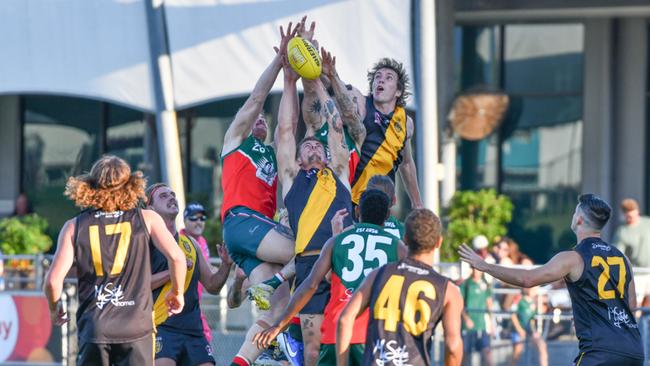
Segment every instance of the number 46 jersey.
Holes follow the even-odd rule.
[[[152,310],[150,252],[150,238],[140,208],[126,211],[105,212],[94,210],[84,212],[77,216],[75,228],[74,248],[79,287],[79,307],[77,313],[79,339],[93,343],[122,343],[134,341],[149,335],[153,331]]]
[[[394,236],[379,226],[367,223],[359,223],[335,237],[332,252],[332,275],[330,300],[325,309],[322,327],[321,344],[336,344],[336,327],[340,314],[356,289],[361,285],[367,274],[373,270],[386,264],[397,261],[399,240]],[[368,312],[364,312],[355,322],[355,330],[351,340],[352,344],[365,344],[365,333],[368,316]]]
[[[372,286],[369,311],[370,310],[363,365],[430,365],[431,338],[437,324],[442,318],[446,288],[449,279],[435,272],[432,267],[418,261],[407,258],[400,262],[388,264],[379,270]]]
[[[598,238],[593,237],[584,239],[574,249],[582,258],[584,262],[584,268],[580,279],[574,282],[566,281],[572,304],[576,335],[579,340],[579,348],[581,353],[591,350],[602,350],[635,358],[643,359],[644,353],[638,326],[628,304],[628,291],[632,276],[632,270],[624,256],[618,249]]]

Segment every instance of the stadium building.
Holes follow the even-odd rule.
[[[648,104],[649,100],[648,59],[650,4],[642,0],[437,1],[371,0],[236,1],[192,0],[144,1],[139,0],[87,1],[7,0],[0,2],[0,51],[0,155],[0,215],[12,214],[15,196],[25,191],[35,211],[47,217],[54,233],[75,210],[62,195],[66,177],[89,169],[92,162],[104,153],[120,155],[155,181],[164,180],[193,200],[199,200],[218,210],[220,202],[220,151],[226,128],[271,57],[279,37],[277,27],[306,14],[317,23],[317,40],[337,56],[337,68],[341,78],[367,91],[366,71],[379,57],[388,56],[404,61],[416,87],[408,109],[416,118],[416,147],[421,185],[428,206],[447,202],[454,190],[493,187],[513,198],[517,211],[511,230],[515,238],[533,238],[546,244],[543,252],[530,252],[538,260],[547,259],[549,242],[557,249],[568,246],[573,239],[567,226],[578,192],[593,191],[614,203],[627,196],[639,199],[644,213],[650,203]],[[477,85],[489,85],[505,91],[510,96],[510,109],[500,129],[478,142],[466,141],[448,132],[446,116],[454,96]],[[282,84],[280,77],[267,101],[266,111],[273,126]],[[409,207],[408,199],[400,187],[400,207]]]

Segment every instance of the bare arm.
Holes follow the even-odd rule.
[[[418,185],[416,166],[412,156],[411,137],[413,134],[414,127],[412,119],[407,116],[407,137],[403,151],[403,160],[399,167],[400,176],[405,186],[413,208],[421,208],[423,206]]]
[[[186,273],[186,258],[184,254],[177,244],[174,238],[167,228],[162,218],[156,213],[150,210],[142,210],[144,219],[154,244],[167,259],[170,272],[171,289],[170,293],[183,300],[183,289]],[[183,302],[181,302],[181,311]],[[173,309],[173,306],[169,308]]]
[[[296,149],[295,132],[293,126],[297,122],[299,110],[296,83],[298,76],[290,67],[286,61],[283,62],[284,80],[284,88],[280,103],[278,114],[278,124],[276,128],[275,138],[277,150],[278,172],[279,177],[282,188],[282,197],[284,198],[291,188],[292,182],[299,168],[295,159]]]
[[[200,282],[210,294],[218,294],[226,282],[228,278],[232,264],[232,260],[229,256],[224,245],[216,246],[221,259],[221,263],[217,271],[213,272],[210,265],[204,256],[196,242],[192,239],[196,249],[198,262],[200,273]]]
[[[315,135],[316,131],[322,127],[323,123],[321,114],[322,112],[322,104],[316,93],[313,83],[303,80],[303,89],[302,112],[303,119],[305,123],[306,129],[305,136],[311,136]]]
[[[457,366],[461,364],[463,353],[463,343],[461,335],[461,326],[460,321],[461,317],[461,313],[464,307],[463,301],[458,287],[449,281],[445,292],[444,307],[442,323],[444,331],[445,347],[445,366]]]
[[[527,288],[549,283],[562,279],[568,276],[571,281],[576,281],[582,273],[584,266],[583,261],[579,254],[574,251],[567,251],[559,253],[552,258],[549,262],[541,266],[531,269],[525,269],[509,268],[494,264],[487,263],[482,259],[470,248],[465,245],[461,245],[459,252],[462,260],[467,262],[473,267],[479,270],[487,273],[505,282],[518,286]]]
[[[334,92],[334,96],[336,100],[344,124],[348,127],[348,131],[355,142],[358,149],[360,149],[366,135],[366,130],[359,112],[358,106],[355,99],[359,97],[354,96],[339,77],[335,69],[336,57],[332,57],[332,55],[323,48],[321,49],[322,57],[323,71],[330,83]]]
[[[253,124],[262,110],[265,101],[275,81],[282,66],[282,59],[286,54],[286,46],[288,42],[295,34],[295,29],[292,31],[292,23],[289,23],[286,35],[282,27],[280,27],[281,37],[280,45],[276,55],[264,71],[255,85],[251,94],[237,113],[233,121],[225,133],[222,151],[222,157],[238,147],[248,135]]]
[[[300,285],[295,291],[289,303],[274,325],[259,333],[254,336],[253,341],[260,349],[268,347],[271,341],[288,325],[290,321],[307,303],[318,289],[319,285],[331,268],[333,237],[327,241],[322,250],[308,277]]]
[[[322,104],[322,116],[328,124],[329,129],[328,138],[328,145],[331,156],[331,167],[349,191],[349,150],[343,132],[343,124],[340,115],[332,98],[328,95],[319,79],[308,83],[313,83],[313,87]]]
[[[354,324],[357,317],[362,314],[369,305],[371,294],[373,284],[377,275],[377,270],[373,270],[365,279],[358,289],[356,290],[346,306],[341,313],[336,331],[336,343],[337,365],[342,366],[347,366],[349,358],[349,348],[352,336]]]
[[[43,289],[48,302],[51,318],[55,325],[61,325],[68,321],[62,307],[61,301],[61,296],[64,280],[74,261],[74,255],[73,240],[75,224],[74,218],[64,224],[59,234],[57,244],[57,249],[51,266],[45,278]]]

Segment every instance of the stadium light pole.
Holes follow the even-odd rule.
[[[164,17],[163,0],[147,0],[146,8],[150,47],[152,80],[156,109],[156,129],[160,158],[161,178],[176,194],[179,211],[183,212],[185,205],[185,194],[178,129],[174,101],[171,63],[166,34],[166,26]],[[183,227],[182,215],[177,215],[176,222],[178,228]]]

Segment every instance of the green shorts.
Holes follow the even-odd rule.
[[[263,262],[256,257],[256,253],[260,243],[269,231],[273,229],[282,235],[287,237],[293,240],[290,231],[282,225],[270,219],[258,212],[242,206],[238,206],[229,210],[225,216],[223,226],[223,238],[229,253],[234,262],[249,276],[254,269]]]
[[[336,366],[336,348],[334,344],[321,344],[319,357],[317,365],[320,366]],[[351,344],[349,350],[349,365],[354,366],[361,366],[363,360],[365,345],[363,344]]]

